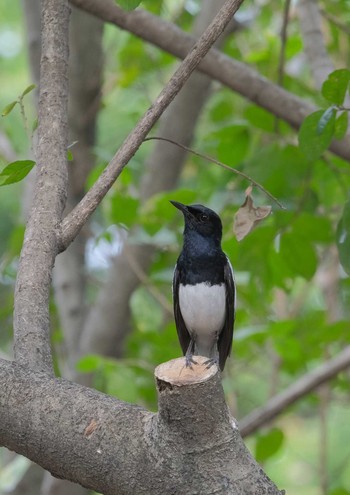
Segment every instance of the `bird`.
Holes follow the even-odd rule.
[[[219,215],[209,208],[200,204],[186,205],[176,201],[169,201],[184,215],[183,247],[175,266],[173,277],[173,305],[176,327],[179,340],[185,359],[186,367],[192,368],[192,364],[198,364],[192,356],[197,355],[209,358],[205,362],[209,368],[216,363],[222,372],[227,359],[231,352],[235,315],[235,308],[236,290],[233,271],[230,261],[221,248],[222,230],[222,223]]]

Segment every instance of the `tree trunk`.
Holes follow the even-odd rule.
[[[186,494],[190,495],[220,493],[228,495],[280,495],[281,493],[254,460],[242,441],[236,422],[231,416],[225,401],[218,368],[214,365],[208,370],[205,364],[205,358],[197,357],[198,364],[193,370],[185,368],[184,357],[160,365],[155,372],[158,393],[159,413],[151,413],[140,407],[128,404],[77,384],[61,379],[55,379],[44,373],[26,369],[14,363],[0,361],[0,387],[3,392],[0,398],[0,443],[10,449],[22,454],[36,462],[56,476],[73,481],[107,495],[144,495]]]

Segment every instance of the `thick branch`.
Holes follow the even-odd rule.
[[[58,251],[57,234],[66,200],[67,186],[66,152],[67,146],[67,105],[68,83],[67,73],[68,67],[68,37],[69,9],[67,0],[42,0],[42,45],[37,162],[37,179],[33,204],[27,226],[19,266],[16,284],[14,322],[15,339],[14,344],[15,357],[18,362],[31,368],[52,371],[52,362],[49,337],[49,295],[52,269],[55,257]]]
[[[176,71],[160,94],[123,143],[101,176],[75,209],[65,219],[62,225],[61,249],[65,249],[74,238],[101,201],[128,162],[140,146],[144,138],[163,112],[183,86],[194,70],[226,27],[241,4],[244,0],[227,0],[214,19]]]
[[[314,370],[306,374],[294,383],[283,392],[270,399],[265,405],[257,409],[241,420],[239,425],[241,434],[244,437],[254,432],[263,425],[274,419],[279,414],[289,406],[315,389],[333,378],[340,372],[350,367],[350,345],[335,357]]]
[[[140,407],[128,404],[77,384],[60,379],[51,378],[45,373],[31,371],[13,363],[0,361],[0,444],[26,456],[57,476],[74,481],[107,495],[161,495],[175,493],[191,495],[221,493],[229,495],[255,495],[259,493],[280,495],[279,491],[263,472],[251,456],[242,441],[233,418],[229,415],[218,371],[214,366],[207,371],[203,357],[195,372],[184,369],[184,358],[160,365],[156,371],[159,400],[159,414],[153,414]]]
[[[299,128],[306,116],[316,110],[315,106],[278,86],[272,83],[247,65],[231,58],[212,48],[198,67],[199,70],[245,97],[288,123],[295,128]],[[110,0],[70,0],[74,5],[90,12],[105,21],[127,30],[179,58],[184,58],[194,41],[192,37],[174,25],[140,9],[130,12],[125,12]],[[343,141],[334,141],[329,148],[335,153],[346,160],[350,160],[350,138],[346,137]]]

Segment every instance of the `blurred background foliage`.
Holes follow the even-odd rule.
[[[182,243],[182,219],[168,199],[205,204],[220,213],[224,225],[223,246],[235,269],[238,289],[238,308],[232,356],[223,375],[223,382],[229,405],[238,421],[301,376],[336,354],[350,343],[349,319],[350,283],[345,270],[349,267],[347,246],[340,254],[345,271],[339,263],[336,245],[337,231],[350,232],[348,193],[350,184],[350,164],[325,150],[329,144],[310,156],[304,152],[313,136],[307,133],[303,146],[299,145],[297,133],[286,124],[232,91],[215,84],[198,123],[192,147],[246,173],[261,184],[286,207],[283,211],[256,188],[253,193],[256,205],[272,205],[273,213],[244,239],[237,243],[233,231],[234,215],[243,201],[247,180],[189,153],[177,190],[157,194],[141,205],[139,191],[146,159],[155,143],[146,141],[124,171],[94,217],[87,247],[86,267],[89,305],[93,303],[119,248],[120,238],[135,225],[132,235],[135,242],[149,242],[157,247],[154,260],[140,287],[131,295],[132,332],[128,335],[124,358],[118,359],[92,354],[82,357],[77,364],[78,372],[94,374],[94,386],[125,401],[134,402],[156,411],[156,396],[153,375],[155,365],[181,355],[171,310],[171,275]],[[248,445],[271,478],[290,495],[350,495],[350,397],[349,392],[350,376],[347,372],[297,402],[276,420],[247,439]],[[86,188],[94,182],[125,137],[168,79],[177,62],[173,57],[108,24],[104,32],[104,66],[103,99],[98,118],[98,137],[94,150],[96,164],[87,181]],[[237,17],[243,27],[225,42],[224,52],[251,65],[271,81],[277,81],[277,69],[281,53],[282,2],[261,0],[244,4]],[[11,356],[12,308],[16,267],[24,231],[21,201],[25,185],[21,183],[0,188],[0,355]],[[0,65],[1,81],[0,108],[6,108],[30,83],[22,14],[19,2],[3,0],[0,5]],[[326,109],[332,104],[314,86],[304,53],[298,20],[293,1],[289,15],[284,84],[285,89]],[[350,3],[346,0],[325,0],[321,6],[327,14],[322,18],[327,48],[336,68],[344,68],[349,62]],[[30,159],[30,146],[20,109],[17,105],[8,116],[1,118],[1,135],[9,143],[12,159],[2,155],[2,168],[13,159]],[[149,0],[140,6],[177,24],[188,31],[199,8],[200,1]],[[52,304],[53,345],[58,350],[57,369],[59,373],[63,338],[54,298]],[[23,471],[20,465],[9,474],[8,466],[0,471],[0,493],[4,492]],[[26,119],[31,130],[36,117],[29,94],[25,100]],[[322,140],[322,130],[315,139]],[[150,135],[158,135],[156,127]]]

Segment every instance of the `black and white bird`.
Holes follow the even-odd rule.
[[[186,366],[190,367],[194,362],[193,355],[200,355],[208,358],[207,364],[210,366],[216,362],[223,371],[227,357],[231,352],[235,312],[235,286],[233,272],[230,262],[221,248],[222,230],[221,219],[213,210],[198,204],[188,206],[175,201],[170,202],[183,213],[185,222],[183,248],[175,267],[173,279],[173,299],[174,313],[178,336],[182,350],[186,358]]]

